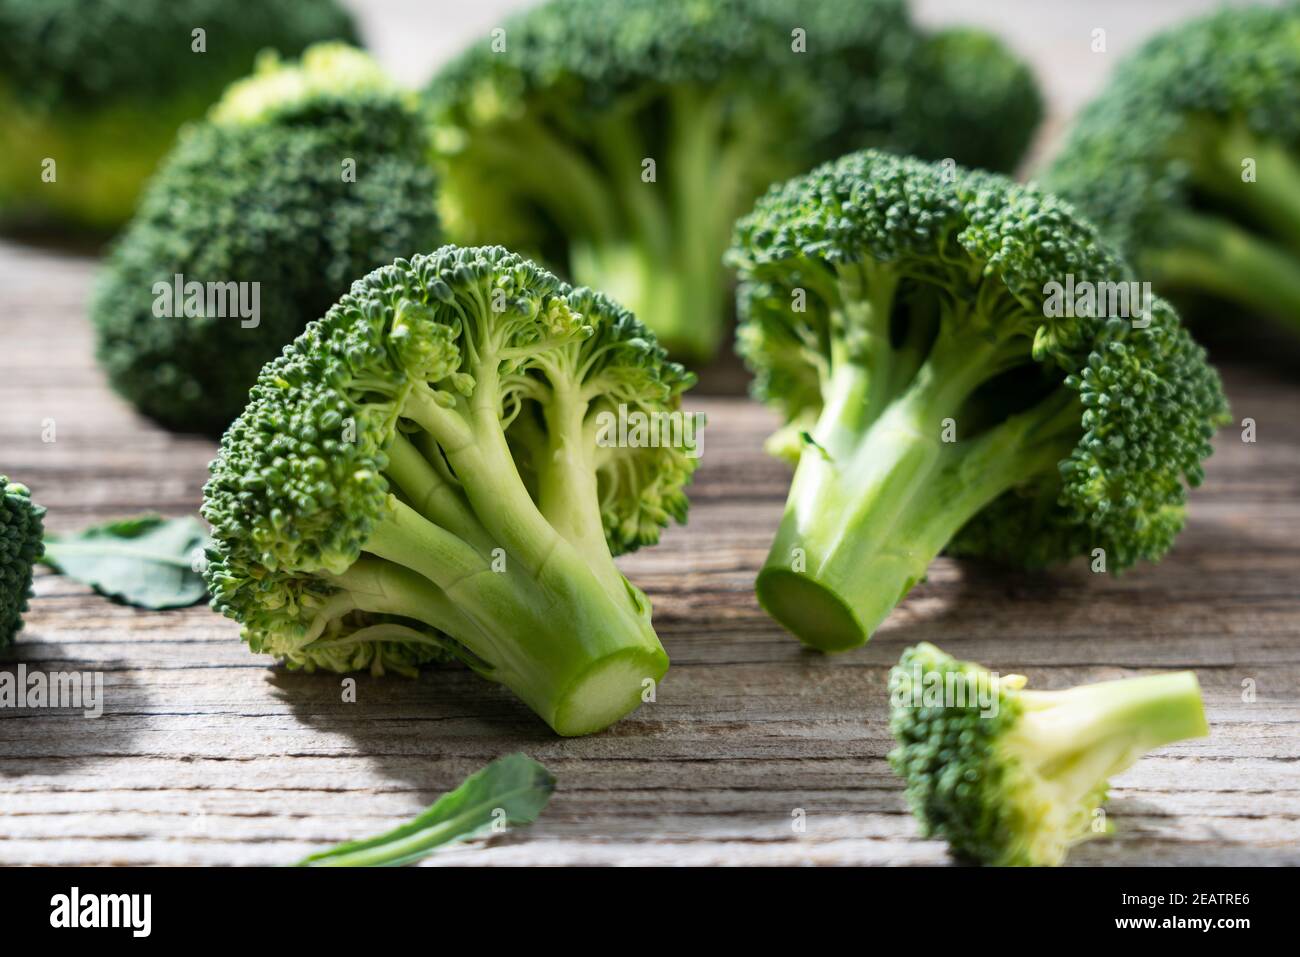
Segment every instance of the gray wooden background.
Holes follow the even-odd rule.
[[[1196,668],[1205,691],[1212,737],[1166,748],[1117,779],[1110,808],[1117,834],[1078,849],[1071,862],[1087,864],[1300,864],[1300,381],[1283,367],[1235,362],[1223,368],[1236,416],[1256,419],[1260,441],[1245,445],[1234,427],[1220,433],[1205,485],[1192,496],[1190,525],[1165,563],[1113,578],[1091,575],[1083,562],[1035,576],[942,560],[865,649],[831,659],[804,651],[756,608],[751,585],[781,511],[789,473],[759,450],[773,419],[745,398],[696,399],[709,420],[690,524],[622,564],[654,601],[657,627],[674,663],[656,702],[600,736],[559,741],[507,693],[458,670],[427,671],[419,680],[360,678],[356,704],[343,704],[337,676],[288,674],[246,651],[234,625],[201,607],[161,615],[113,605],[68,580],[43,573],[23,641],[1,666],[104,672],[107,713],[97,721],[62,712],[0,712],[0,864],[280,864],[327,844],[395,826],[478,766],[507,751],[525,750],[555,771],[560,787],[544,818],[527,831],[439,855],[444,864],[933,864],[947,861],[943,845],[920,840],[887,766],[885,673],[905,645],[925,639],[1046,688],[1175,668]],[[213,443],[166,434],[139,418],[107,390],[95,365],[84,312],[94,260],[0,240],[0,468],[34,486],[56,532],[153,509],[173,516],[195,511]],[[1155,27],[1204,4],[918,3],[927,22],[976,21],[995,27],[1038,65],[1053,105],[1042,151],[1071,110],[1096,87],[1113,57]],[[503,2],[444,4],[372,0],[361,8],[369,38],[393,69],[414,83],[457,45],[499,23]],[[1108,30],[1109,54],[1087,51],[1093,28]],[[57,441],[41,441],[48,419],[56,423]]]

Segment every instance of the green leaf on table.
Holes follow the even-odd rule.
[[[505,825],[516,826],[532,823],[546,806],[554,789],[555,780],[544,766],[520,752],[498,759],[467,778],[458,788],[443,795],[425,811],[408,823],[377,837],[341,844],[329,850],[311,855],[299,862],[298,866],[392,866],[414,863],[441,846],[478,837]]]
[[[58,572],[92,587],[100,593],[128,604],[149,609],[168,609],[191,605],[206,597],[207,591],[201,574],[203,548],[209,538],[201,522],[191,516],[167,520],[155,515],[147,515],[91,527],[70,536],[46,536],[43,562]]]

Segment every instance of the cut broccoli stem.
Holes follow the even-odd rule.
[[[1187,671],[1085,685],[1063,691],[1018,691],[1015,698],[1024,705],[1023,717],[1012,726],[1004,743],[1011,753],[1061,790],[1064,802],[1078,802],[1104,786],[1106,781],[1131,766],[1141,756],[1161,746],[1186,739],[1202,737],[1209,733],[1196,674]]]
[[[492,668],[490,676],[506,685],[562,735],[579,735],[603,728],[638,707],[647,681],[657,682],[667,670],[667,659],[650,624],[647,610],[634,604],[627,590],[618,603],[582,555],[558,537],[544,565],[535,572],[508,559],[498,566],[394,498],[391,517],[378,523],[365,547],[367,552],[424,579],[422,583],[385,566],[368,565],[369,580],[356,597],[357,608],[407,616],[444,631]],[[453,614],[448,614],[441,595],[450,601]],[[493,635],[512,635],[513,641],[494,639]]]
[[[862,644],[908,591],[924,577],[928,565],[967,522],[1004,491],[1055,471],[1077,441],[1081,411],[1076,394],[1063,386],[1034,406],[973,437],[942,442],[943,420],[951,416],[962,429],[961,405],[984,376],[997,369],[998,344],[965,343],[965,361],[942,353],[961,353],[955,338],[949,346],[936,347],[908,390],[877,416],[864,415],[858,396],[869,392],[870,373],[855,364],[842,364],[832,378],[824,412],[797,467],[785,515],[756,587],[762,606],[805,643],[826,651],[840,651]],[[989,352],[981,363],[979,349]]]
[[[1300,329],[1300,259],[1274,243],[1256,236],[1224,219],[1201,213],[1180,212],[1168,214],[1163,246],[1143,252],[1141,263],[1162,286],[1204,290],[1271,316],[1295,329]]]

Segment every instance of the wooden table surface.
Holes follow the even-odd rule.
[[[102,719],[51,711],[0,711],[0,864],[277,864],[293,861],[312,848],[390,828],[495,756],[521,749],[551,767],[560,782],[551,807],[530,830],[442,853],[439,863],[936,864],[947,860],[942,844],[920,840],[887,763],[886,670],[907,644],[926,640],[1049,688],[1163,669],[1195,668],[1204,688],[1212,736],[1163,749],[1117,779],[1110,808],[1117,835],[1082,846],[1071,859],[1079,864],[1300,864],[1300,387],[1278,374],[1237,366],[1224,369],[1237,418],[1254,417],[1260,441],[1244,445],[1236,428],[1221,432],[1205,485],[1193,495],[1189,525],[1166,562],[1115,578],[1093,575],[1082,561],[1048,574],[1013,573],[942,559],[866,648],[834,658],[807,652],[758,610],[751,586],[784,502],[788,471],[759,451],[772,418],[746,399],[697,400],[710,419],[689,524],[623,564],[654,601],[656,626],[674,662],[655,702],[600,736],[558,740],[508,693],[459,670],[431,670],[418,679],[360,677],[356,704],[343,704],[338,676],[286,673],[242,646],[235,625],[202,607],[157,614],[112,604],[66,578],[41,574],[27,630],[0,668],[101,671],[107,700]],[[109,392],[94,364],[84,305],[95,267],[89,259],[0,243],[0,468],[32,485],[55,532],[150,510],[176,516],[196,511],[212,442],[166,434],[140,419]]]

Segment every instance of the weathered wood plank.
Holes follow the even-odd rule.
[[[110,604],[56,575],[40,576],[29,629],[7,664],[104,672],[106,711],[98,721],[60,712],[0,712],[0,863],[283,863],[324,844],[394,826],[479,765],[509,750],[526,750],[555,770],[561,785],[550,811],[526,834],[445,853],[440,863],[931,864],[947,860],[941,844],[919,840],[886,761],[885,672],[905,644],[927,639],[1048,688],[1164,668],[1196,667],[1205,689],[1213,736],[1162,750],[1117,780],[1111,809],[1117,836],[1079,848],[1075,863],[1300,863],[1300,418],[1300,387],[1244,366],[1225,370],[1236,415],[1256,418],[1261,441],[1247,446],[1232,429],[1220,433],[1204,486],[1193,494],[1190,524],[1168,561],[1115,578],[1092,575],[1082,562],[1039,575],[942,560],[866,649],[833,659],[804,652],[756,607],[751,585],[782,507],[789,472],[759,451],[771,414],[739,399],[696,399],[710,420],[690,525],[622,563],[655,602],[657,626],[675,663],[655,702],[602,736],[557,741],[508,694],[455,669],[431,670],[416,680],[362,676],[356,705],[341,703],[337,676],[285,673],[244,649],[234,626],[201,607],[160,615]],[[0,467],[34,485],[56,531],[148,509],[179,515],[196,509],[213,442],[161,433],[109,394],[95,365],[83,308],[92,272],[89,261],[2,245],[0,252]],[[806,831],[791,830],[794,810],[806,812]],[[55,442],[41,441],[49,418],[56,426]],[[1254,682],[1256,699],[1243,701],[1243,682]]]

